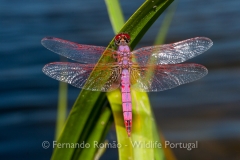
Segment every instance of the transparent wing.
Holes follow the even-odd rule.
[[[117,51],[110,49],[109,49],[105,52],[106,47],[97,46],[89,45],[78,44],[73,42],[68,41],[57,38],[51,37],[46,37],[41,40],[42,45],[48,49],[58,54],[73,60],[82,63],[86,63],[93,64],[97,63],[104,51],[104,55],[107,56],[112,56],[113,53]]]
[[[63,82],[66,82],[78,88],[82,88],[87,90],[96,91],[108,92],[118,88],[120,83],[120,74],[119,67],[115,65],[110,65],[113,67],[109,67],[105,65],[98,64],[95,69],[93,74],[90,73],[94,70],[94,65],[88,64],[71,63],[67,62],[53,62],[55,63],[50,63],[44,66],[43,68],[43,72],[50,77]]]
[[[195,37],[197,38],[193,38],[182,41],[176,43],[161,45],[146,47],[141,48],[136,50],[132,52],[133,56],[141,66],[155,64],[174,64],[183,62],[196,56],[204,52],[210,48],[213,44],[213,43],[209,38],[201,37]]]
[[[203,66],[198,64],[188,63],[190,64],[179,64],[161,65],[155,66],[154,72],[149,74],[148,69],[153,66],[141,67],[133,67],[131,70],[131,81],[132,85],[131,87],[136,90],[142,92],[154,92],[161,91],[173,88],[178,86],[182,84],[188,83],[199,79],[203,77],[208,73],[207,69]]]

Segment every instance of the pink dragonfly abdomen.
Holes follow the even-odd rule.
[[[130,50],[129,46],[128,45],[120,44],[118,48],[118,52],[121,58],[117,61],[122,65],[121,82],[122,101],[122,106],[124,121],[125,127],[127,131],[128,136],[130,137],[131,133],[132,123],[132,107],[130,89],[130,80],[129,65],[131,62],[129,58]],[[124,40],[124,42],[122,41],[124,44],[125,42]]]
[[[124,121],[125,125],[128,135],[129,136],[131,135],[132,121],[132,106],[131,101],[130,86],[130,82],[129,71],[127,69],[123,69],[122,71],[121,80],[121,84],[122,100],[122,105]]]

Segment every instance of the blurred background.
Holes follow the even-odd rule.
[[[41,39],[46,36],[52,36],[79,43],[106,46],[114,35],[104,1],[68,0],[0,0],[0,84],[0,159],[47,159],[51,157],[52,149],[43,149],[41,143],[45,141],[53,141],[55,133],[55,126],[58,97],[59,82],[44,75],[41,70],[44,65],[50,62],[59,61],[60,57],[56,54],[45,49],[40,43]],[[177,2],[177,7],[168,32],[165,43],[170,43],[198,36],[204,36],[212,39],[214,45],[209,51],[187,62],[195,62],[206,66],[209,70],[209,75],[195,82],[162,92],[149,94],[151,102],[159,128],[167,141],[175,142],[193,142],[198,141],[198,148],[190,151],[183,149],[172,149],[177,159],[202,159],[235,160],[240,159],[240,42],[240,19],[239,0],[211,0],[207,1],[197,0],[182,0]],[[164,13],[145,35],[136,48],[153,44],[163,20]],[[126,21],[145,0],[138,0],[126,1],[120,0]],[[69,111],[80,91],[80,90],[69,85],[68,96],[68,105]],[[109,149],[102,159],[118,159],[117,150]],[[113,128],[108,136],[110,140],[117,140]]]

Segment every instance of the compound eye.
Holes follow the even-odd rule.
[[[130,35],[128,34],[124,34],[124,35],[127,39],[129,42],[130,38]]]
[[[120,44],[120,39],[116,39],[115,37],[115,44],[118,45]]]
[[[129,34],[123,34],[124,36],[124,38],[127,44],[128,43],[130,42],[130,38]]]
[[[118,41],[121,39],[121,35],[119,34],[115,36],[115,40]]]

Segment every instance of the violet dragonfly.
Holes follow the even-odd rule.
[[[198,37],[189,39],[175,43],[145,47],[135,50],[131,52],[128,44],[130,41],[130,35],[125,33],[121,33],[115,36],[115,43],[118,47],[118,50],[108,49],[104,47],[89,45],[79,44],[56,38],[51,37],[43,38],[41,42],[44,47],[62,56],[63,56],[80,63],[60,62],[55,62],[47,64],[43,68],[43,72],[50,77],[63,82],[66,82],[78,88],[94,91],[109,92],[114,90],[120,88],[122,96],[122,106],[124,121],[128,136],[131,136],[132,120],[132,105],[131,101],[130,88],[142,92],[154,92],[161,91],[173,88],[183,84],[191,82],[201,78],[207,74],[207,69],[201,65],[192,63],[178,64],[196,56],[204,52],[210,48],[213,43],[210,39],[203,37]],[[97,63],[102,55],[109,58],[113,59],[114,61],[110,63]],[[154,70],[147,76],[150,67]],[[94,69],[94,74],[90,76],[90,74]]]

